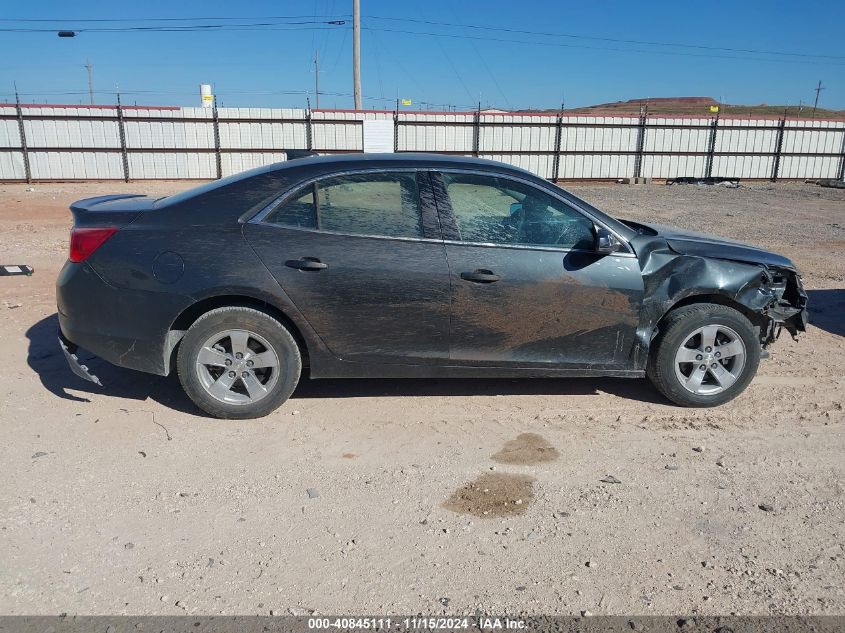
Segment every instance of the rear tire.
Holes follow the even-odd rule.
[[[761,349],[757,330],[743,314],[727,306],[706,303],[684,306],[669,313],[661,327],[661,332],[652,345],[647,368],[647,375],[656,388],[672,402],[685,407],[712,407],[728,402],[744,391],[755,375],[759,364]]]
[[[181,341],[177,359],[177,368],[180,381],[185,392],[198,407],[213,417],[227,419],[250,419],[266,416],[284,403],[294,391],[301,373],[301,358],[297,343],[285,327],[267,314],[251,308],[239,307],[222,307],[206,313],[191,326]]]

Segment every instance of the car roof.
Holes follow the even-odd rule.
[[[397,166],[414,166],[433,169],[454,167],[477,168],[485,170],[494,169],[513,172],[524,175],[538,176],[524,169],[496,161],[460,155],[447,155],[432,153],[400,152],[402,153],[343,153],[297,158],[264,166],[244,173],[243,175],[255,175],[280,170],[312,166],[316,168],[329,168],[333,165],[353,166],[357,168]]]

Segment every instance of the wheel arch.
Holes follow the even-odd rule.
[[[306,340],[301,330],[296,324],[282,309],[266,300],[243,294],[222,294],[204,298],[190,305],[179,314],[170,326],[168,333],[165,353],[166,373],[170,373],[175,364],[179,345],[186,332],[197,319],[214,309],[225,307],[240,307],[251,308],[265,313],[277,320],[288,330],[297,344],[302,360],[303,374],[310,367],[309,352]]]
[[[725,306],[735,309],[748,319],[754,326],[760,328],[760,335],[763,336],[767,331],[770,319],[759,312],[755,311],[728,295],[716,293],[699,293],[686,296],[671,304],[656,323],[655,330],[658,331],[665,320],[673,311],[686,306],[696,304],[703,304],[707,303]]]

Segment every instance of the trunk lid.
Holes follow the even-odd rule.
[[[157,199],[141,194],[120,194],[93,197],[76,201],[70,205],[75,227],[87,227],[110,226],[121,228],[132,222],[138,214],[153,209]]]

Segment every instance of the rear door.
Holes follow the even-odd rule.
[[[451,273],[451,361],[456,364],[539,367],[567,369],[630,369],[643,286],[637,259],[629,251],[600,256],[594,252],[593,218],[532,183],[505,175],[467,172],[432,174]]]
[[[279,283],[330,350],[340,358],[352,361],[412,364],[445,362],[448,358],[449,314],[449,273],[427,173],[412,170],[345,173],[327,177],[305,184],[278,202],[260,221],[247,223],[245,231],[248,240]]]

